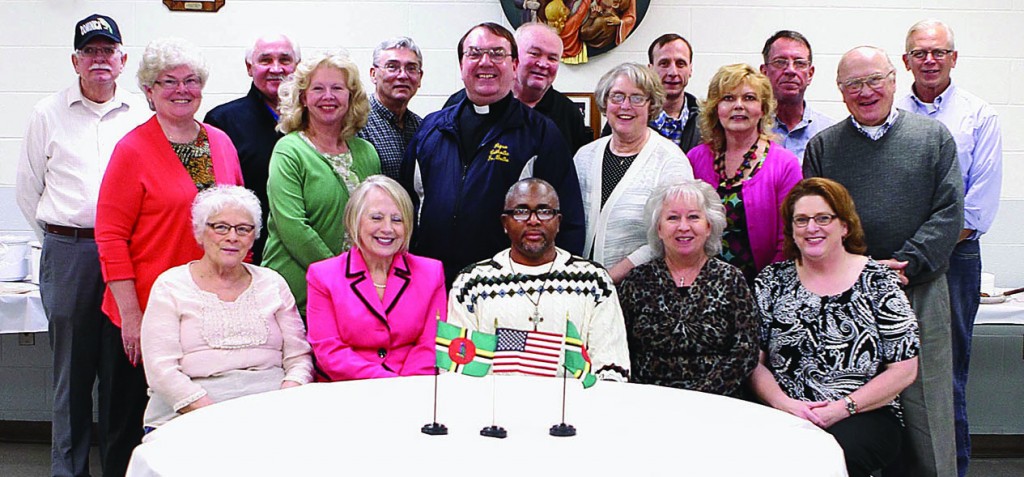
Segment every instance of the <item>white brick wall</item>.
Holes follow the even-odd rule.
[[[470,25],[487,20],[505,23],[498,0],[316,1],[232,0],[217,14],[171,13],[157,0],[0,0],[5,21],[0,33],[0,60],[5,72],[0,77],[0,101],[5,113],[0,120],[0,233],[27,228],[11,198],[18,150],[29,110],[38,99],[74,81],[69,59],[74,22],[97,11],[117,18],[125,37],[130,59],[120,85],[135,91],[134,76],[140,51],[150,39],[172,35],[187,38],[203,47],[212,71],[200,117],[212,107],[243,94],[249,86],[242,59],[244,49],[260,32],[283,31],[299,41],[306,52],[331,47],[344,47],[355,57],[366,77],[373,46],[383,38],[403,33],[414,38],[424,51],[426,76],[411,109],[422,114],[438,109],[450,93],[461,87],[454,49],[458,39]],[[833,82],[838,56],[855,45],[870,44],[887,48],[898,67],[906,29],[920,18],[937,17],[949,23],[956,30],[960,61],[953,75],[959,84],[993,103],[1001,115],[1004,131],[1004,198],[995,227],[983,240],[985,268],[997,274],[998,286],[1024,285],[1024,221],[1020,220],[1024,207],[1024,136],[1016,133],[1024,128],[1024,13],[1024,0],[978,0],[971,2],[952,0],[867,0],[849,3],[832,0],[781,0],[745,1],[701,0],[657,0],[631,37],[615,50],[582,66],[562,66],[556,87],[563,91],[591,91],[599,75],[621,61],[646,62],[646,49],[652,39],[670,30],[686,36],[695,46],[694,74],[689,91],[703,98],[709,78],[720,65],[739,62],[760,63],[759,52],[765,38],[779,28],[798,29],[812,40],[818,76],[807,96],[817,108],[839,117],[847,115]],[[908,89],[912,77],[900,67],[897,76],[901,93]]]

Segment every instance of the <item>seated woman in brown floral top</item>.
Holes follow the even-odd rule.
[[[919,338],[916,317],[894,271],[862,254],[866,251],[864,234],[850,194],[842,185],[827,179],[815,178],[799,181],[781,205],[785,231],[784,250],[790,260],[769,265],[759,274],[754,285],[760,312],[762,353],[750,381],[757,396],[768,405],[810,421],[833,435],[845,454],[849,476],[868,476],[872,470],[886,467],[898,454],[902,440],[900,392],[916,379]]]
[[[645,209],[649,246],[663,258],[637,267],[623,281],[620,291],[621,303],[625,319],[633,382],[675,387],[736,397],[740,395],[742,382],[757,364],[756,311],[751,293],[740,270],[714,257],[720,253],[725,222],[724,206],[711,186],[700,181],[686,180],[659,186],[651,195]]]

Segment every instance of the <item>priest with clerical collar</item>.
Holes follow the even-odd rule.
[[[518,60],[518,48],[512,33],[498,24],[482,23],[469,30],[459,42],[457,51],[466,94],[465,100],[427,116],[407,149],[400,174],[400,181],[414,199],[419,223],[411,244],[412,253],[443,261],[448,287],[463,267],[492,256],[508,245],[499,219],[503,206],[503,192],[520,178],[537,177],[551,183],[561,198],[562,230],[557,245],[577,255],[583,250],[584,220],[580,188],[568,145],[553,122],[512,97],[512,85]]]

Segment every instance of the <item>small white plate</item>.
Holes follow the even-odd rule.
[[[1007,299],[1007,297],[1001,294],[999,295],[985,297],[985,296],[980,297],[980,304],[997,304],[1004,303]]]

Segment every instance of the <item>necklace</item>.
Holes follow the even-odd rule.
[[[691,284],[693,283],[707,261],[706,257],[700,261],[696,267],[692,268],[682,268],[679,272],[680,277],[678,281],[678,287],[685,287],[688,279]],[[669,266],[666,260],[666,267],[675,282],[672,270]]]
[[[378,289],[386,289],[387,285],[385,284],[378,284],[375,282],[374,281],[374,286]]]
[[[528,320],[533,323],[534,331],[537,331],[539,323],[543,321],[543,317],[540,316],[539,309],[539,304],[542,298],[543,293],[546,288],[555,264],[557,263],[558,255],[556,250],[556,255],[552,261],[548,271],[542,275],[544,278],[542,285],[537,291],[537,298],[535,302],[530,296],[530,293],[520,287],[520,291],[534,307],[534,311]],[[510,268],[514,275],[521,275],[525,277],[525,273],[521,274],[515,271],[514,262],[510,254],[509,259]]]
[[[759,161],[753,166],[750,164],[757,159],[757,147],[760,140],[760,136],[747,152],[743,154],[743,161],[733,176],[727,176],[725,169],[725,153],[724,151],[716,156],[714,162],[714,167],[715,171],[721,180],[721,188],[730,189],[742,183],[745,178],[752,177],[760,168],[763,164],[763,161]],[[764,149],[764,154],[768,154],[768,144]]]

